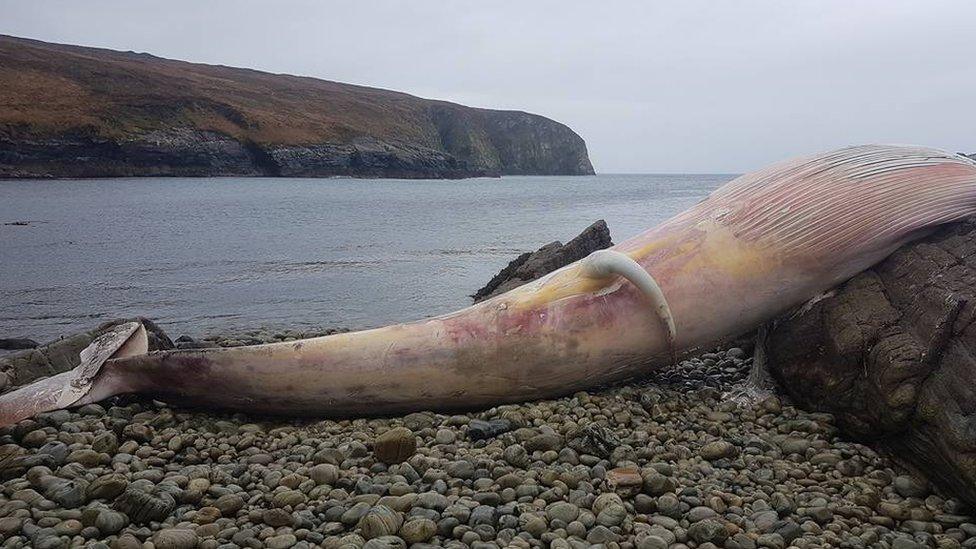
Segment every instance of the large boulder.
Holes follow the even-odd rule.
[[[847,434],[861,440],[871,440],[888,449],[893,456],[971,504],[976,505],[976,297],[976,222],[972,220],[943,227],[924,239],[905,246],[879,264],[847,281],[823,298],[797,310],[768,328],[765,350],[770,371],[798,405],[811,409],[833,413]]]
[[[598,220],[588,227],[579,235],[564,245],[558,241],[547,244],[535,252],[525,252],[515,259],[472,296],[475,303],[506,292],[583,258],[595,251],[613,246],[607,225],[604,220]]]
[[[73,369],[80,363],[80,352],[88,346],[95,339],[119,324],[134,321],[142,322],[147,331],[150,351],[168,349],[175,347],[165,332],[149,319],[139,318],[113,320],[105,323],[92,330],[63,337],[32,349],[0,357],[0,390],[7,385],[23,385],[39,378],[46,377]]]

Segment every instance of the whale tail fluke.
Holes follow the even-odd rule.
[[[143,324],[136,322],[129,322],[118,326],[97,338],[80,353],[81,363],[72,370],[36,381],[0,396],[0,426],[6,426],[41,413],[104,399],[112,394],[91,395],[97,377],[106,361],[110,359],[123,358],[148,353],[148,336]]]

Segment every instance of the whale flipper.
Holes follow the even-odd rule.
[[[128,322],[117,326],[97,338],[80,353],[81,363],[73,369],[35,382],[0,396],[0,424],[7,425],[36,415],[40,413],[64,408],[83,403],[96,401],[111,395],[107,394],[89,397],[104,363],[110,359],[124,358],[148,353],[148,335],[143,325],[138,322]]]

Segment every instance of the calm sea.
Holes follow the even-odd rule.
[[[454,181],[227,178],[197,179],[164,178],[28,181],[0,181],[0,337],[28,337],[44,341],[118,317],[142,315],[155,319],[174,337],[259,328],[368,327],[442,314],[471,303],[469,296],[518,254],[554,240],[568,241],[596,219],[607,219],[615,243],[634,235],[697,202],[733,176],[723,175],[602,175],[591,177],[511,177]]]

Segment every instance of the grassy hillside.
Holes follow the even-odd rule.
[[[246,175],[455,177],[506,174],[592,174],[584,141],[566,126],[543,117],[520,112],[479,109],[418,98],[407,94],[304,77],[162,59],[152,55],[64,45],[0,36],[0,176],[228,175]]]

